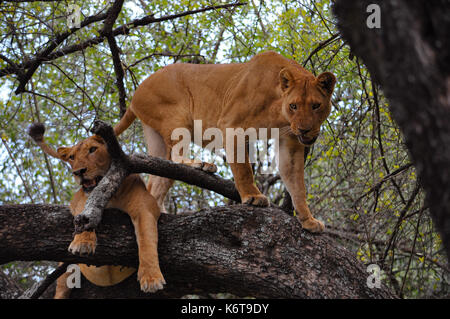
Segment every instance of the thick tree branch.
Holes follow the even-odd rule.
[[[367,287],[367,273],[364,266],[358,262],[355,256],[326,235],[313,235],[302,230],[300,223],[293,217],[276,208],[257,208],[245,205],[234,205],[203,210],[192,214],[171,215],[163,214],[159,222],[159,254],[161,268],[167,282],[166,288],[155,295],[140,293],[135,276],[114,287],[108,288],[95,287],[84,281],[81,289],[75,289],[71,295],[76,298],[137,297],[149,298],[177,297],[187,293],[218,292],[228,292],[240,296],[250,296],[268,298],[393,298],[386,287],[371,289]],[[98,240],[95,256],[75,256],[66,251],[72,239],[72,217],[67,207],[54,205],[0,205],[0,264],[18,260],[47,260],[98,265],[111,264],[137,267],[137,248],[133,227],[127,215],[115,210],[106,210],[101,224],[96,231]]]
[[[110,33],[107,37],[108,42],[112,56],[113,63],[116,76],[116,85],[118,89],[119,97],[119,112],[121,118],[125,114],[126,108],[126,93],[123,80],[124,78],[124,72],[122,64],[119,53],[120,51],[114,36]]]
[[[118,46],[112,31],[113,26],[122,8],[124,0],[116,0],[113,5],[108,12],[108,16],[105,20],[104,28],[101,32],[101,34],[106,36],[110,49],[112,56],[113,63],[116,76],[116,85],[118,89],[119,97],[119,103],[120,117],[122,117],[126,110],[126,94],[123,81],[124,75],[122,64],[120,57],[120,50]]]

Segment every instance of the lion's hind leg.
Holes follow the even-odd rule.
[[[146,141],[148,154],[152,156],[158,157],[166,159],[170,159],[170,154],[164,140],[158,132],[151,127],[147,125],[143,124],[144,137]],[[170,179],[154,175],[150,175],[148,181],[147,185],[147,189],[150,193],[156,200],[158,205],[161,212],[166,212],[164,205],[164,201],[167,193],[174,181]]]

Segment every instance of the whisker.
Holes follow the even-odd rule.
[[[285,127],[281,127],[279,130],[279,135],[280,137],[288,135],[290,132],[291,131],[289,126],[283,126]]]

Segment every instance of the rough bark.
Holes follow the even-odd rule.
[[[393,297],[385,286],[380,289],[369,289],[367,285],[368,274],[362,264],[358,262],[355,256],[326,235],[313,235],[303,230],[297,220],[277,208],[258,208],[245,205],[237,205],[213,208],[190,214],[172,215],[162,214],[159,223],[159,252],[161,268],[167,282],[166,288],[157,294],[144,294],[140,292],[134,275],[115,287],[100,288],[83,281],[82,288],[73,290],[72,298],[101,298],[108,297],[147,298],[178,297],[187,293],[203,293],[228,292],[240,296],[280,298],[389,298]],[[137,267],[137,249],[133,227],[127,215],[115,210],[106,210],[101,223],[97,229],[98,245],[94,256],[73,256],[66,250],[72,240],[73,220],[68,207],[55,205],[0,205],[0,264],[18,260],[44,260],[94,264],[117,264]]]
[[[390,101],[390,109],[394,119],[401,129],[422,185],[426,192],[428,204],[435,226],[440,233],[448,256],[450,258],[450,80],[450,48],[447,43],[450,36],[449,1],[409,1],[405,0],[391,1],[377,1],[371,0],[357,1],[335,0],[334,10],[342,36],[349,44],[354,54],[362,58],[372,75],[382,87],[385,94]],[[366,21],[369,15],[366,11],[369,4],[378,4],[381,9],[381,28],[368,29]]]

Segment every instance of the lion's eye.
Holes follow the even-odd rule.
[[[319,108],[320,108],[321,104],[320,103],[316,103],[312,105],[312,109],[315,110]]]
[[[289,106],[291,110],[296,110],[297,108],[297,104],[293,103],[289,105]]]
[[[69,158],[70,160],[74,160],[75,156],[74,155],[70,155]]]
[[[92,153],[96,151],[97,149],[97,147],[92,147],[89,149],[89,153]]]

